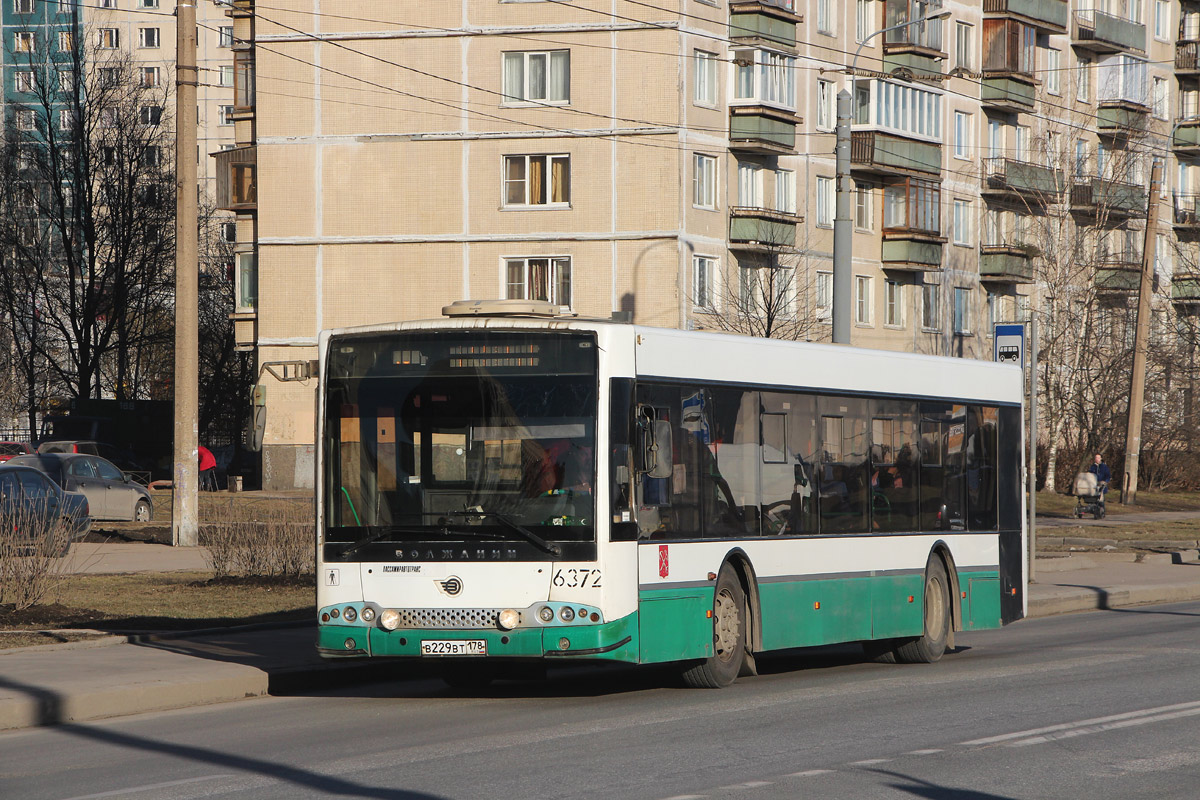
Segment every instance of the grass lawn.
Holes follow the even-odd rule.
[[[1200,512],[1200,492],[1179,492],[1139,491],[1137,495],[1137,505],[1125,506],[1120,503],[1120,494],[1117,490],[1108,493],[1106,515],[1110,517],[1118,517],[1125,514],[1165,511],[1193,511]],[[1039,514],[1069,515],[1076,505],[1077,499],[1073,496],[1044,491],[1037,494],[1037,510]]]
[[[79,632],[79,628],[106,633],[178,631],[312,618],[315,593],[313,579],[230,578],[216,583],[206,571],[109,575],[66,575],[44,604],[15,613],[10,606],[0,606],[0,649],[98,636]],[[50,629],[54,633],[34,633]]]

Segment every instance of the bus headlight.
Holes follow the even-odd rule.
[[[575,613],[572,608],[564,606],[560,611],[559,614],[560,619],[565,623],[571,622],[575,617]]]
[[[361,613],[361,619],[365,622],[372,622],[375,618],[375,610],[370,607],[364,607]]]
[[[354,622],[358,616],[357,612],[354,607],[347,606],[344,610],[342,616],[344,621],[350,623]]]
[[[518,626],[520,622],[520,615],[518,611],[513,609],[503,609],[498,616],[498,627],[503,630],[511,630]]]
[[[389,631],[393,631],[397,629],[399,625],[400,617],[399,612],[393,609],[386,609],[380,614],[379,623],[382,628]]]
[[[538,609],[538,616],[541,621],[545,623],[553,622],[554,618],[554,610],[548,606],[543,606]]]

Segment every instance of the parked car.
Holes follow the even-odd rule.
[[[0,466],[0,522],[8,531],[23,526],[29,528],[29,534],[58,535],[50,542],[54,555],[65,555],[71,542],[87,533],[91,524],[90,509],[87,497],[80,493],[64,490],[39,469],[7,463]],[[60,519],[65,527],[56,527]]]
[[[96,519],[131,521],[150,521],[154,509],[149,490],[135,482],[107,459],[82,453],[40,453],[14,457],[8,463],[31,467],[44,473],[66,490],[80,492],[87,497],[91,518]]]
[[[147,485],[152,477],[150,467],[129,451],[108,443],[89,440],[48,440],[39,443],[36,450],[39,454],[62,453],[79,453],[99,456],[113,463],[124,473],[129,473],[132,478],[143,485]]]
[[[33,452],[29,445],[25,442],[5,441],[0,441],[0,463],[6,462],[13,457],[19,455],[24,455]]]

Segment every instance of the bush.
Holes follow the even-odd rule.
[[[234,519],[232,501],[224,520],[204,525],[200,533],[200,543],[208,548],[207,561],[218,579],[234,576],[255,577],[298,577],[312,575],[315,570],[315,546],[311,513],[299,508],[274,506],[257,510],[251,519]]]
[[[63,558],[72,540],[73,523],[59,518],[48,522],[24,507],[3,514],[0,518],[0,605],[10,605],[16,610],[23,610],[42,602],[50,592],[65,579]]]

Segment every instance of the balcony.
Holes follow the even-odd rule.
[[[1110,219],[1121,219],[1146,213],[1148,200],[1147,190],[1142,186],[1096,177],[1077,176],[1071,188],[1070,204],[1072,212]]]
[[[1175,73],[1186,75],[1200,75],[1200,41],[1196,41],[1193,35],[1190,41],[1182,39],[1176,43],[1175,64]]]
[[[1108,100],[1100,99],[1097,116],[1097,127],[1100,134],[1104,135],[1126,137],[1133,133],[1145,131],[1149,118],[1150,108],[1136,101],[1122,100]]]
[[[729,245],[730,249],[769,252],[791,251],[795,248],[796,238],[796,225],[804,221],[802,216],[770,209],[751,207],[732,207],[730,212]]]
[[[1185,157],[1193,157],[1200,156],[1200,117],[1190,117],[1177,120],[1172,132],[1171,147],[1178,156]]]
[[[1036,106],[1036,85],[1013,76],[990,77],[986,69],[981,84],[981,105],[985,108],[1007,112],[1032,112]]]
[[[1191,314],[1195,314],[1200,308],[1200,275],[1190,274],[1181,274],[1173,277],[1171,287],[1171,300],[1177,307],[1184,306]]]
[[[1064,179],[1062,171],[1022,161],[1000,157],[983,158],[984,175],[985,179],[981,190],[984,194],[997,195],[1014,195],[1043,204],[1054,202],[1061,195]]]
[[[1035,249],[1027,245],[1015,244],[983,244],[980,248],[980,279],[985,281],[1009,283],[1028,283],[1033,281],[1032,259]]]
[[[257,206],[256,165],[256,147],[250,146],[220,151],[214,154],[216,162],[216,204],[219,209],[233,211],[255,211]]]
[[[1182,193],[1176,193],[1173,198],[1173,225],[1178,232],[1200,233],[1200,194]]]
[[[984,0],[983,7],[984,13],[990,15],[1003,15],[1017,19],[1037,27],[1043,33],[1063,34],[1067,32],[1067,25],[1069,17],[1069,6],[1067,0]]]
[[[851,145],[851,165],[853,170],[888,175],[939,175],[942,167],[941,145],[935,143],[923,142],[875,131],[853,131]]]
[[[1074,12],[1074,35],[1072,45],[1099,53],[1110,53],[1127,51],[1146,52],[1146,30],[1145,25],[1096,10],[1081,10]]]
[[[927,232],[912,230],[884,230],[881,248],[881,260],[883,269],[925,272],[941,268],[944,238]]]
[[[804,18],[795,11],[793,0],[733,0],[729,5],[729,37],[734,43],[775,46],[793,50],[797,45],[796,27]]]
[[[802,123],[802,118],[794,113],[762,105],[730,106],[730,150],[763,154],[795,154],[796,127]]]
[[[1140,284],[1142,265],[1140,254],[1131,252],[1106,255],[1102,260],[1096,274],[1095,281],[1096,289],[1104,291],[1127,292],[1135,292],[1139,290]]]

